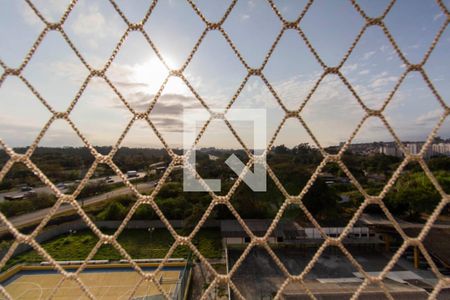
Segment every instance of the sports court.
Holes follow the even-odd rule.
[[[139,274],[130,268],[112,269],[88,269],[81,273],[80,278],[89,289],[96,299],[129,299],[136,285],[141,278]],[[19,272],[2,284],[14,299],[47,299],[53,292],[54,288],[62,278],[63,276],[51,270],[28,271]],[[181,280],[183,268],[167,268],[162,271],[159,276],[159,281],[163,289],[169,294],[175,294]],[[66,280],[55,293],[53,299],[89,299],[75,282]],[[161,293],[154,284],[150,282],[142,282],[131,299],[145,299],[150,297],[159,295]]]

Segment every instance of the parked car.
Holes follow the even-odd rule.
[[[34,189],[32,187],[28,186],[23,186],[22,188],[21,186],[21,191],[24,192],[32,191]]]
[[[140,177],[139,176],[138,174],[136,170],[135,172],[134,170],[132,171],[128,171],[126,175],[127,175],[128,178]]]
[[[66,189],[67,187],[68,186],[64,183],[59,183],[55,186],[59,189],[62,190],[62,189]]]

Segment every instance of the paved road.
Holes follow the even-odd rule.
[[[20,228],[29,225],[38,224],[49,212],[50,208],[47,208],[36,211],[11,218],[9,219],[16,228]],[[122,187],[107,193],[84,199],[84,203],[83,204],[85,207],[94,204],[110,199],[110,198],[128,194],[132,193],[131,192],[128,187]],[[137,189],[142,192],[151,190],[156,184],[155,180],[150,182],[136,184]],[[65,204],[58,209],[56,215],[57,215],[69,212],[75,210],[71,205]],[[6,227],[2,224],[0,227],[0,235],[6,233],[7,231]]]
[[[5,200],[5,196],[14,196],[23,194],[26,192],[21,192],[19,188],[14,190],[0,193],[0,202]],[[41,186],[39,187],[33,188],[33,191],[39,194],[40,193],[52,193],[52,192],[49,187],[45,186]],[[116,175],[112,176],[109,176],[110,180],[111,181],[106,184],[113,184],[121,181],[120,177]],[[101,181],[105,181],[107,177],[100,177],[96,178],[89,179],[89,183],[93,183]],[[130,181],[135,181],[133,180],[139,179],[145,176],[145,172],[137,172],[138,176],[137,177],[129,178]],[[79,183],[79,182],[74,181],[72,182],[66,182],[64,183],[66,187],[80,184]],[[62,189],[62,192],[65,192],[67,188],[66,189]],[[57,184],[56,181],[55,184]]]

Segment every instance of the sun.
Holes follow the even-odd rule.
[[[133,65],[131,72],[130,81],[136,85],[140,91],[152,94],[156,94],[157,93],[169,74],[167,67],[157,58],[155,57],[145,61],[144,63]],[[163,94],[178,94],[185,95],[189,92],[187,87],[180,78],[170,77],[167,83],[163,90]],[[173,65],[170,60],[165,59],[169,66]]]

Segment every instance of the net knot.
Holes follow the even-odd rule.
[[[340,244],[340,243],[339,239],[334,237],[329,237],[328,235],[327,241],[328,239],[328,244],[331,246],[339,246]]]
[[[370,276],[366,277],[371,283],[377,283],[382,281],[382,279],[379,274],[378,276],[368,275]]]
[[[15,162],[22,162],[26,161],[27,157],[23,154],[19,154],[15,153],[11,156],[11,159]]]
[[[102,240],[103,244],[112,244],[113,240],[114,242],[114,237],[110,235],[106,235],[104,233],[101,237],[101,242]]]
[[[211,112],[211,116],[213,119],[224,120],[225,118],[225,114],[222,112]]]
[[[67,115],[67,112],[55,112],[54,116],[56,117],[54,118],[61,119],[65,119]]]
[[[142,23],[130,23],[129,25],[129,29],[133,31],[138,31],[142,29]]]
[[[254,164],[264,164],[266,163],[266,159],[267,157],[265,153],[258,155],[253,155],[252,157]]]
[[[218,196],[215,198],[215,202],[218,204],[223,204],[225,205],[228,201],[228,197],[224,196]]]
[[[91,75],[95,77],[95,76],[98,77],[103,77],[104,75],[104,70],[92,70],[91,73]]]
[[[409,238],[409,240],[407,241],[410,246],[421,246],[421,244],[422,244],[420,240],[416,237],[417,238]]]
[[[416,71],[421,71],[422,69],[422,65],[418,64],[411,64],[408,66],[408,70],[409,72]]]
[[[216,278],[217,282],[223,284],[224,284],[228,283],[229,279],[227,275],[219,274],[218,274]]]
[[[327,160],[330,162],[339,162],[340,160],[340,156],[336,154],[330,154],[327,156]]]
[[[296,22],[288,22],[284,23],[284,28],[287,29],[296,29],[298,25],[298,23]]]
[[[379,110],[372,109],[368,108],[367,110],[366,108],[366,112],[370,115],[368,116],[375,116],[380,117],[381,115],[381,111]]]
[[[17,242],[22,243],[29,243],[29,236],[23,234],[19,232],[15,238]]]
[[[136,112],[135,115],[135,119],[142,119],[140,120],[146,119],[148,115],[147,112]]]
[[[96,159],[98,162],[99,163],[105,163],[109,162],[109,157],[105,155],[103,155],[99,153],[96,154]]]
[[[77,273],[67,272],[64,274],[66,279],[72,280],[76,280],[77,278],[77,274],[75,274]]]
[[[169,73],[170,76],[176,77],[180,77],[182,73],[180,70],[170,70]]]
[[[61,26],[61,24],[59,23],[48,23],[47,26],[48,29],[51,30],[59,30]]]
[[[183,246],[184,245],[188,245],[189,243],[189,238],[185,236],[178,236],[177,239],[178,243]]]
[[[339,67],[328,67],[325,69],[325,73],[328,74],[338,74],[339,72]]]
[[[210,30],[219,30],[221,25],[222,24],[218,23],[208,22],[207,25],[207,29]]]
[[[19,76],[20,74],[20,69],[7,68],[5,71],[6,74],[8,75]]]
[[[61,196],[60,197],[63,203],[69,203],[76,200],[74,198],[72,195],[68,195],[64,194]]]
[[[410,161],[420,161],[422,158],[423,157],[419,154],[410,154],[409,152]]]
[[[369,18],[367,21],[367,25],[372,26],[381,26],[383,22],[383,18],[381,17],[377,17],[375,18]]]
[[[253,240],[256,245],[263,246],[266,242],[264,237],[255,237]]]
[[[296,111],[287,111],[286,114],[286,118],[297,118],[298,116],[298,112]]]
[[[301,202],[301,198],[302,197],[298,196],[289,195],[288,200],[289,203],[292,204],[300,204]]]
[[[261,71],[260,69],[256,69],[252,68],[248,70],[250,76],[259,76],[261,75]]]
[[[177,165],[183,165],[184,163],[184,155],[182,155],[174,154],[173,159],[174,164]]]
[[[366,198],[366,202],[367,200],[368,204],[372,204],[379,205],[380,201],[381,203],[381,198],[378,196],[369,196]]]

